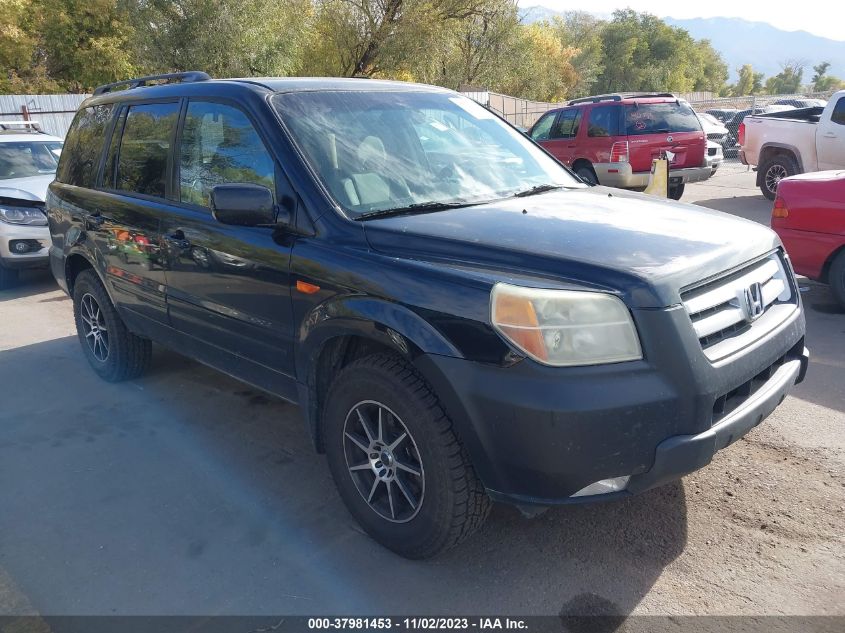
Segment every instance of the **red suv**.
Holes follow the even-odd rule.
[[[630,93],[594,96],[570,101],[565,107],[549,111],[536,122],[529,132],[530,136],[559,160],[570,167],[585,181],[621,188],[643,190],[647,185],[653,158],[658,158],[663,151],[671,152],[669,194],[672,199],[680,199],[686,183],[706,180],[713,173],[706,163],[706,138],[699,120],[690,106],[670,93],[654,94]]]

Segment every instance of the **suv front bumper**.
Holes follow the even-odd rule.
[[[716,365],[706,359],[681,307],[660,311],[635,311],[647,358],[640,361],[580,368],[551,368],[526,359],[508,368],[443,356],[423,355],[416,362],[437,392],[470,456],[477,473],[493,499],[523,506],[590,502],[633,494],[661,485],[707,465],[715,453],[742,436],[768,416],[806,372],[809,356],[804,346],[804,313],[798,310],[758,345]],[[586,496],[572,496],[595,482],[629,476],[624,491]],[[714,405],[726,394],[742,390],[746,384],[755,388],[724,417],[716,415]]]
[[[0,262],[5,268],[16,269],[43,267],[48,266],[49,256],[49,248],[52,243],[48,226],[31,226],[10,224],[5,222],[0,225]],[[15,241],[25,241],[33,244],[37,243],[40,247],[22,254],[17,253],[9,246]]]
[[[650,172],[633,172],[630,163],[595,163],[593,167],[601,185],[620,188],[633,189],[644,189],[648,184]],[[677,169],[670,169],[669,174],[670,184],[690,183],[704,181],[712,176],[713,171],[710,165],[700,167]]]

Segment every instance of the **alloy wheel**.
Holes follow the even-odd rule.
[[[425,482],[424,471],[416,444],[408,429],[399,417],[385,405],[375,401],[362,401],[351,408],[344,423],[343,445],[347,468],[358,492],[372,510],[388,521],[402,523],[409,521],[417,515],[424,501]]]
[[[780,180],[788,176],[786,168],[778,163],[774,165],[770,166],[766,172],[765,179],[765,183],[768,190],[773,193],[776,193],[777,187]]]
[[[94,358],[103,363],[108,359],[109,351],[109,343],[108,332],[102,311],[95,297],[89,293],[85,293],[82,298],[80,304],[80,317],[85,340]]]

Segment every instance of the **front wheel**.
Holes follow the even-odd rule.
[[[675,200],[680,200],[684,192],[685,188],[685,183],[681,183],[681,184],[669,186],[668,191],[668,198]]]
[[[775,156],[766,163],[763,167],[760,187],[761,191],[766,198],[770,200],[774,200],[776,196],[779,182],[784,178],[797,174],[799,170],[795,160],[790,156],[781,154]]]
[[[340,495],[349,511],[369,535],[382,545],[407,558],[418,559],[431,557],[457,544],[481,526],[489,513],[490,501],[477,477],[466,452],[453,431],[452,424],[430,387],[411,365],[395,355],[377,354],[353,362],[341,371],[330,388],[325,407],[323,436],[330,469]]]
[[[579,165],[575,170],[576,175],[580,178],[585,182],[592,185],[598,185],[598,179],[592,167],[585,165]]]

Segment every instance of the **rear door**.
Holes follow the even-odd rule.
[[[660,157],[663,152],[670,152],[674,155],[670,163],[670,169],[701,167],[704,163],[706,148],[706,139],[699,120],[689,105],[682,102],[672,101],[670,102],[646,102],[624,105],[624,127],[623,134],[627,134],[629,145],[629,159],[633,172],[642,172],[649,171],[653,160]]]
[[[841,96],[835,104],[830,119],[818,123],[816,136],[819,170],[845,169],[845,96]]]

